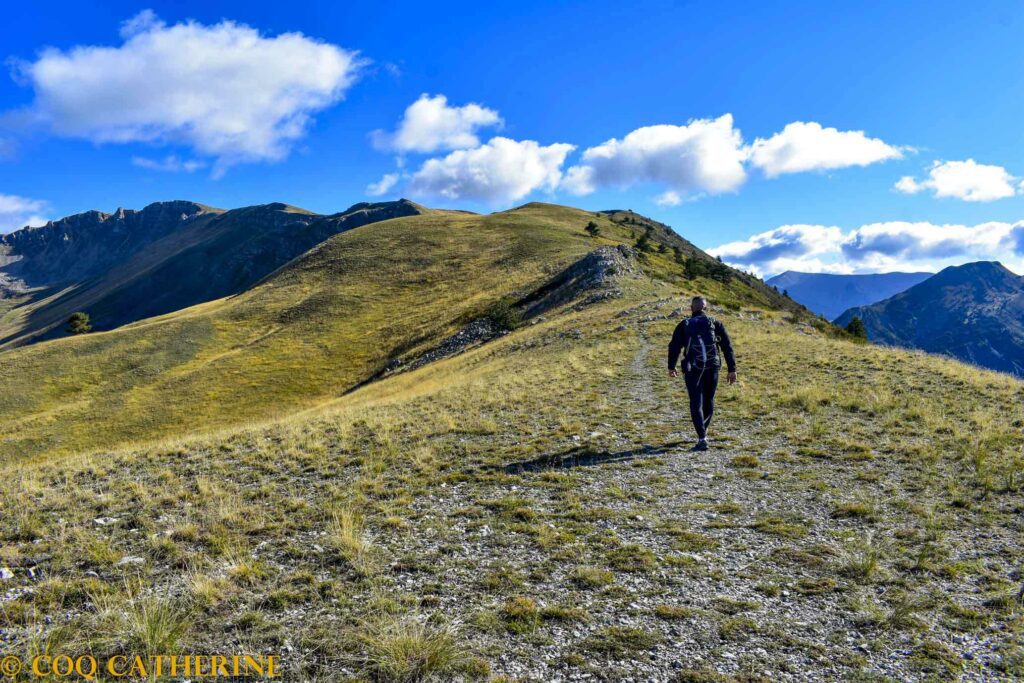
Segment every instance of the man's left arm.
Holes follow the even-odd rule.
[[[715,330],[718,343],[726,360],[730,383],[735,381],[736,375],[736,364],[734,351],[728,334],[725,327],[720,321],[716,321],[715,326]]]

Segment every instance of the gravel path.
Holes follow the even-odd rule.
[[[881,583],[855,584],[838,575],[857,522],[832,518],[832,498],[813,485],[780,485],[771,459],[787,447],[781,437],[765,438],[757,422],[738,420],[723,402],[715,421],[720,439],[705,453],[688,452],[693,439],[681,379],[668,386],[661,350],[642,327],[627,378],[616,399],[623,415],[614,448],[555,454],[547,467],[521,462],[507,469],[515,474],[492,483],[456,483],[439,496],[415,502],[415,527],[401,537],[401,554],[431,559],[432,571],[400,576],[405,591],[436,593],[442,611],[484,628],[476,647],[496,653],[495,672],[526,680],[580,680],[665,681],[693,671],[747,680],[938,680],[935,669],[914,660],[923,634],[964,657],[967,667],[962,680],[999,680],[992,668],[999,639],[986,632],[957,633],[930,617],[911,629],[881,629],[858,621],[853,603],[880,604],[894,586]],[[501,629],[502,607],[511,596],[527,596],[541,609],[566,606],[582,611],[586,618],[566,624],[554,619],[526,636]],[[611,627],[655,635],[652,643],[606,653],[596,646]],[[575,576],[580,567],[611,567],[615,579],[605,587],[581,587]],[[737,456],[761,458],[769,464],[754,472],[735,465]],[[665,443],[651,443],[644,434],[672,429]],[[538,527],[545,527],[550,541],[538,543]],[[836,485],[851,473],[837,473]]]

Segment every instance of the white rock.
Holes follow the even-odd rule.
[[[13,571],[6,567],[0,567],[0,580],[6,581],[14,578],[14,574]]]
[[[141,565],[145,563],[144,558],[136,556],[125,556],[116,562],[116,566],[137,565]]]

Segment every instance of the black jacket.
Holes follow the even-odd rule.
[[[715,361],[716,366],[721,366],[721,356],[725,356],[728,372],[736,372],[735,358],[730,339],[723,324],[714,318],[714,328],[717,344],[721,348],[722,354],[716,354]],[[682,320],[676,327],[668,349],[668,368],[674,371],[682,350],[687,347],[688,340],[686,320]],[[704,315],[703,312],[697,315]]]

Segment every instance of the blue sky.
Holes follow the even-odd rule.
[[[651,3],[295,3],[100,2],[24,3],[6,8],[1,44],[9,69],[0,78],[0,231],[89,209],[139,208],[152,201],[183,198],[227,208],[279,200],[321,212],[335,212],[359,201],[407,196],[430,205],[490,211],[540,199],[594,209],[627,207],[662,220],[695,243],[762,275],[793,268],[842,272],[933,268],[978,259],[998,259],[1024,273],[1024,118],[1019,48],[1024,32],[1024,5],[1018,2],[784,3],[655,2]]]

